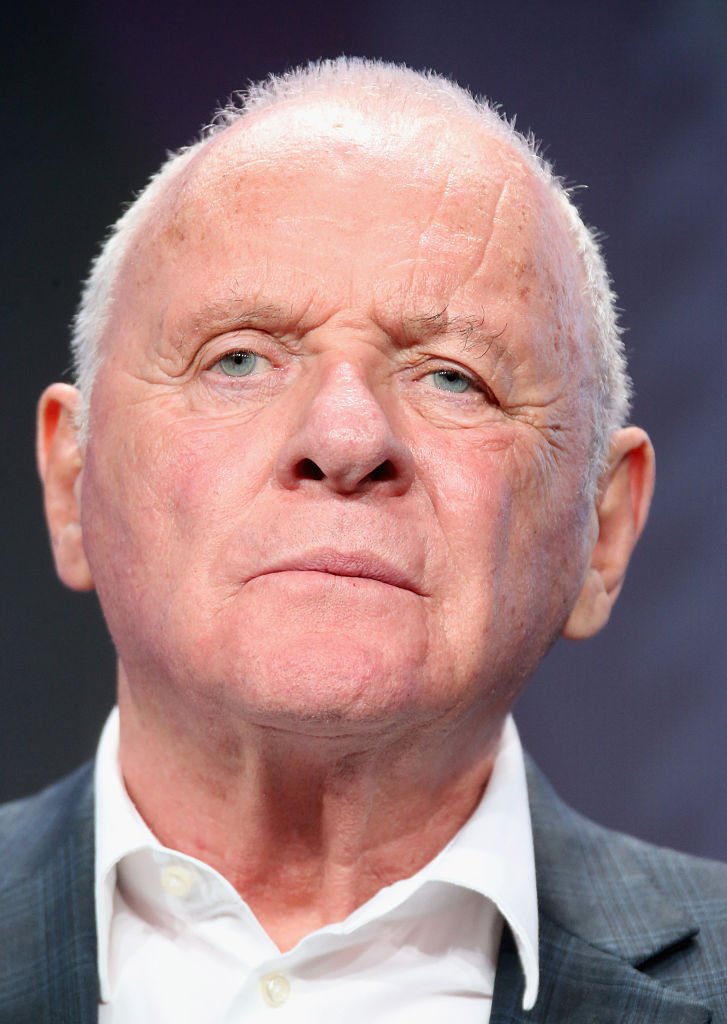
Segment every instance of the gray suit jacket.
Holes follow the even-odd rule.
[[[727,867],[656,848],[600,828],[577,815],[560,801],[537,770],[529,763],[528,774],[534,833],[539,898],[541,989],[535,1009],[525,1014],[521,1008],[523,979],[511,935],[505,930],[497,968],[491,1024],[727,1024]],[[87,766],[38,796],[0,808],[0,1024],[92,1024],[96,1021],[98,994],[93,888],[93,808],[91,767]]]

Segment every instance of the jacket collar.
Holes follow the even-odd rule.
[[[540,991],[535,1007],[529,1013],[522,1010],[522,976],[512,938],[506,930],[498,961],[491,1024],[533,1024],[556,1021],[560,1024],[621,1024],[625,1020],[648,1024],[706,1024],[712,1019],[709,1009],[654,981],[637,969],[656,956],[662,957],[691,940],[698,932],[697,924],[676,907],[645,864],[643,845],[625,836],[609,833],[584,819],[562,803],[530,760],[526,761],[534,839],[540,922]]]

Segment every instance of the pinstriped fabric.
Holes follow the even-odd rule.
[[[528,781],[533,821],[540,920],[541,987],[535,1008],[528,1014],[518,1008],[522,979],[509,935],[504,938],[499,960],[491,1024],[541,1023],[618,1024],[707,1024],[727,1024],[727,866],[660,849],[598,827],[564,806],[532,763],[528,761]]]
[[[522,987],[518,960],[509,932],[503,941],[497,972],[491,1024],[702,1024],[725,1019],[700,1003],[686,998],[677,990],[659,985],[619,958],[602,951],[545,920],[541,940],[541,955],[543,959],[539,997],[532,1011],[523,1013],[519,999]]]
[[[0,1024],[91,1024],[97,1020],[98,995],[94,907],[93,900],[93,807],[91,767],[87,766],[69,778],[29,800],[16,802],[0,809]]]
[[[533,822],[540,911],[541,987],[535,1008],[527,1014],[521,1010],[523,976],[510,934],[505,933],[498,963],[491,1024],[709,1024],[727,1024],[727,867],[659,849],[597,827],[563,805],[536,769],[527,765]],[[0,808],[0,1024],[91,1024],[97,1020],[98,993],[93,895],[93,810],[91,766],[87,767],[36,797]]]

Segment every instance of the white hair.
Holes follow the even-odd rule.
[[[342,58],[313,63],[253,85],[234,96],[193,144],[170,154],[163,165],[115,223],[91,267],[73,323],[71,343],[76,382],[81,393],[80,432],[85,441],[91,391],[102,356],[102,340],[112,309],[115,289],[125,257],[159,196],[212,138],[251,114],[295,101],[325,97],[340,100],[351,109],[378,117],[385,115],[404,135],[434,118],[440,123],[443,116],[464,120],[503,140],[549,189],[564,218],[584,274],[584,301],[590,313],[594,349],[595,391],[593,403],[591,481],[596,480],[603,465],[612,432],[624,423],[629,411],[631,391],[612,285],[596,234],[584,224],[569,191],[540,153],[533,137],[523,135],[493,105],[434,72],[417,72],[404,66],[355,58]]]

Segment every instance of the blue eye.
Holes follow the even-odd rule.
[[[235,377],[239,377],[246,376],[252,373],[256,367],[258,357],[255,353],[248,351],[241,350],[229,353],[220,359],[218,365],[222,373],[228,376]]]
[[[454,393],[464,393],[472,388],[473,382],[467,377],[456,370],[442,369],[431,374],[431,378],[438,389]]]

